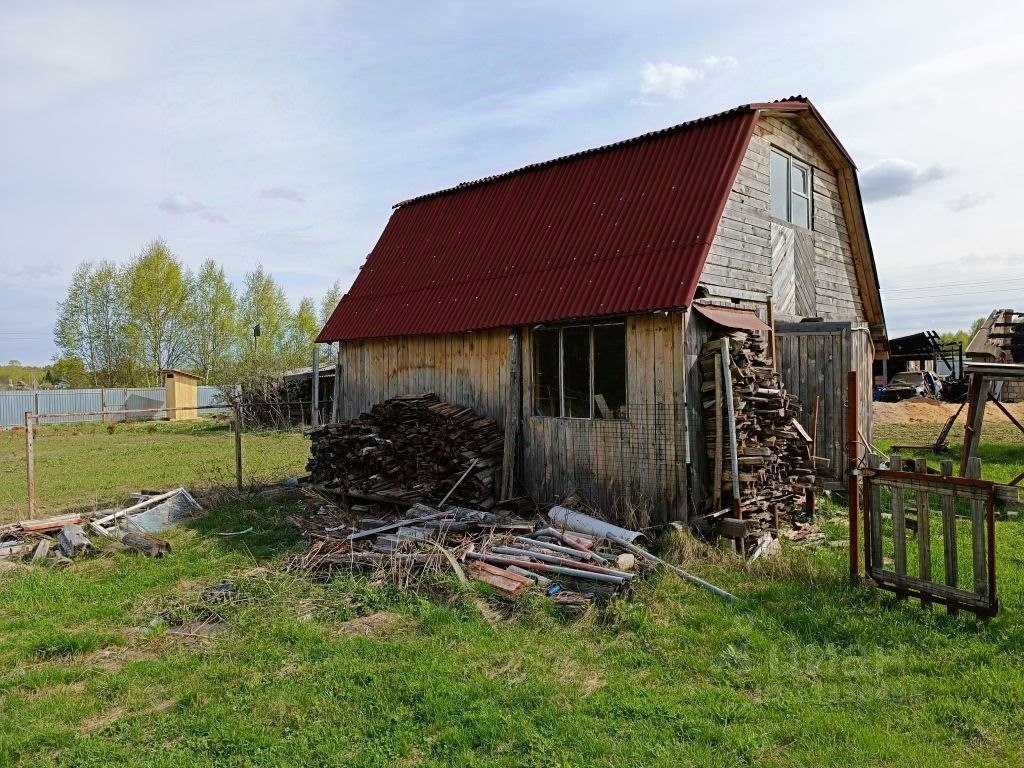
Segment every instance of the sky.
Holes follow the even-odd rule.
[[[84,260],[128,261],[158,236],[189,266],[214,257],[236,284],[259,263],[273,273],[293,301],[322,294],[337,279],[350,284],[398,201],[447,186],[654,130],[738,105],[802,94],[813,100],[858,163],[890,335],[961,328],[997,307],[1024,307],[1024,248],[1017,197],[1024,186],[1024,157],[1016,144],[1024,113],[1024,4],[1012,2],[827,2],[772,5],[740,2],[395,2],[355,3],[303,0],[54,3],[4,0],[0,15],[0,359],[43,364],[53,357],[52,323],[74,267]]]

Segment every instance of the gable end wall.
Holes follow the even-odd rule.
[[[757,123],[720,221],[699,283],[707,288],[711,302],[726,304],[738,298],[743,306],[764,308],[771,293],[771,228],[790,227],[769,216],[769,161],[771,147],[775,146],[813,167],[813,199],[814,287],[816,315],[827,320],[867,321],[857,281],[848,229],[840,200],[835,170],[811,140],[801,133],[797,119],[763,115]]]

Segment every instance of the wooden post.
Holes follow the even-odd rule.
[[[945,583],[954,589],[958,587],[958,563],[955,500],[953,496],[948,494],[943,494],[940,498],[942,512]],[[953,473],[953,462],[949,460],[943,460],[940,465],[941,477],[951,477]],[[946,609],[950,615],[955,615],[959,612],[955,606],[950,606]]]
[[[860,505],[860,491],[859,462],[860,446],[858,425],[859,421],[858,373],[853,370],[848,373],[847,398],[848,403],[847,414],[847,430],[849,461],[848,488],[849,522],[850,572],[851,580],[856,581],[860,573],[859,519]]]
[[[932,581],[931,564],[930,504],[930,496],[928,490],[917,490],[916,497],[917,534],[918,560],[918,577],[925,581]],[[915,462],[915,473],[927,475],[927,460],[919,457]],[[931,601],[922,596],[922,607],[931,608]]]
[[[713,511],[721,511],[724,440],[723,432],[725,428],[723,410],[722,374],[721,366],[715,365],[715,414],[716,422],[715,445],[715,454],[713,476]]]
[[[337,422],[341,420],[341,389],[342,385],[341,374],[342,367],[341,363],[342,349],[342,344],[339,340],[335,368],[335,372],[333,390],[332,417],[332,422]]]
[[[965,427],[965,436],[960,468],[960,476],[967,477],[969,459],[976,456],[984,419],[986,398],[988,385],[983,374],[973,372],[971,375],[967,399],[968,407],[967,423]]]
[[[108,420],[108,407],[107,392],[106,388],[100,388],[101,400],[101,421],[105,424]]]
[[[29,519],[34,519],[36,510],[36,488],[35,477],[34,444],[35,414],[25,413],[26,439],[27,479],[28,501],[28,515]]]
[[[730,441],[730,453],[732,477],[732,493],[733,497],[731,506],[736,518],[742,520],[743,516],[741,501],[738,455],[735,414],[731,374],[731,357],[728,336],[722,339],[721,351],[723,387],[725,396],[726,412]],[[742,535],[740,542],[741,555],[746,556],[746,536]]]
[[[985,501],[978,499],[972,499],[971,504],[972,530],[972,568],[974,580],[974,591],[980,595],[989,597],[989,582],[987,572],[987,532],[989,510]],[[981,459],[973,456],[968,459],[966,477],[973,479],[980,479],[982,474]],[[977,374],[973,374],[977,377],[982,378]]]
[[[520,329],[512,329],[509,338],[509,376],[506,399],[506,407],[503,460],[500,491],[499,495],[502,500],[512,498],[516,486],[518,467],[518,450],[521,425],[522,401],[522,335]]]
[[[234,422],[233,427],[234,431],[235,453],[235,463],[236,485],[238,491],[242,491],[243,483],[242,441],[241,424],[241,407],[236,403],[234,407]]]
[[[312,393],[311,416],[310,421],[311,427],[315,429],[319,427],[319,348],[319,344],[314,343],[313,351],[312,372]]]

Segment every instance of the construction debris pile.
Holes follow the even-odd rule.
[[[424,574],[450,571],[465,585],[471,579],[488,584],[500,596],[514,599],[531,589],[544,594],[561,607],[582,607],[600,599],[628,592],[632,582],[663,562],[633,543],[641,535],[565,508],[555,507],[535,525],[514,512],[477,510],[449,504],[439,509],[417,503],[401,519],[388,521],[372,517],[354,517],[348,523],[336,524],[345,515],[335,507],[325,506],[312,516],[292,519],[314,542],[308,552],[292,561],[292,569],[326,576],[338,572],[356,572],[404,586],[417,585]],[[673,567],[681,576],[726,597],[731,596]]]
[[[32,564],[45,564],[61,567],[69,565],[74,559],[94,551],[94,541],[109,540],[150,557],[163,557],[171,551],[169,543],[153,535],[203,509],[183,487],[166,493],[141,493],[136,495],[137,503],[123,509],[67,514],[36,520],[26,520],[0,526],[0,560],[28,559]]]
[[[738,467],[739,504],[731,504],[738,517],[719,516],[719,533],[738,540],[746,547],[761,540],[766,530],[778,530],[782,519],[793,520],[815,478],[812,439],[797,419],[801,409],[799,401],[787,392],[766,354],[765,344],[756,334],[735,332],[705,343],[700,357],[705,435],[708,460],[712,468],[712,488],[716,514],[734,500],[733,459]],[[735,430],[730,429],[730,409],[734,415]],[[722,363],[726,356],[729,362],[728,368]]]
[[[479,416],[473,410],[443,402],[435,394],[395,397],[375,405],[370,412],[350,421],[329,424],[311,433],[311,457],[307,465],[313,483],[331,492],[344,493],[348,498],[372,501],[437,504],[454,488],[450,501],[482,510],[492,509],[496,503],[495,485],[500,482],[504,441],[502,432],[493,420]]]

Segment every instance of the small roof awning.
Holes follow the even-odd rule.
[[[770,332],[771,328],[751,310],[731,308],[707,305],[694,305],[693,309],[710,321],[726,328],[759,332]]]

